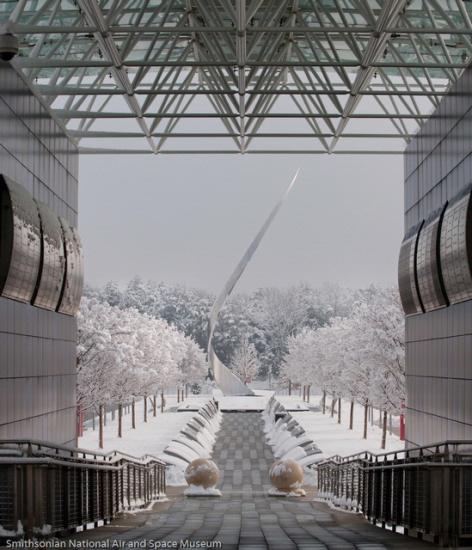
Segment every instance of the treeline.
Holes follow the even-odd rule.
[[[348,315],[331,319],[325,326],[312,329],[306,329],[289,339],[288,350],[281,372],[281,381],[298,383],[319,388],[323,395],[321,406],[324,414],[329,407],[332,416],[337,406],[339,422],[341,417],[341,399],[350,401],[349,429],[353,428],[354,402],[364,406],[364,430],[363,437],[367,439],[367,431],[369,407],[374,407],[382,411],[382,448],[385,448],[388,414],[399,414],[405,399],[405,365],[404,316],[396,288],[382,289],[373,287],[358,295]],[[326,403],[329,396],[332,404]]]
[[[158,393],[169,387],[202,382],[207,374],[206,355],[195,341],[164,320],[147,315],[129,307],[117,307],[96,298],[83,297],[78,315],[77,372],[78,376],[77,393],[78,404],[81,411],[90,410],[99,417],[99,446],[103,449],[103,430],[105,407],[118,407],[118,438],[123,436],[123,407],[130,407],[132,428],[136,428],[135,403],[137,399],[144,399],[144,421],[147,421],[148,403],[152,403],[156,415]]]
[[[240,359],[249,345],[257,354],[258,378],[278,375],[288,349],[289,339],[306,329],[315,329],[325,326],[332,318],[349,315],[358,296],[363,291],[353,291],[334,285],[325,285],[315,289],[305,283],[287,288],[263,288],[249,294],[239,293],[233,296],[222,311],[215,335],[214,346],[218,355],[227,366],[242,364]],[[110,282],[99,288],[86,288],[86,295],[120,309],[134,309],[153,318],[161,319],[195,341],[202,349],[206,349],[208,334],[207,329],[208,315],[215,298],[213,294],[203,290],[175,285],[170,285],[134,278],[122,290],[115,282]]]

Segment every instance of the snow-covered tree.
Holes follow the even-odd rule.
[[[123,405],[131,403],[132,409],[132,428],[136,423],[134,403],[137,398],[143,398],[146,405],[149,397],[154,398],[154,413],[156,393],[167,386],[185,382],[195,382],[203,379],[207,371],[205,364],[205,355],[195,342],[164,321],[141,313],[135,309],[114,307],[95,298],[86,298],[82,300],[81,308],[78,315],[78,342],[77,353],[78,383],[77,392],[79,403],[83,408],[91,408],[99,413],[99,434],[100,446],[103,447],[103,417],[104,407],[111,404],[118,405],[119,424],[118,431],[120,437],[122,432],[122,413]],[[144,420],[147,421],[147,405],[144,406]]]
[[[382,435],[382,449],[385,445],[388,413],[399,413],[405,397],[405,354],[404,331],[404,315],[401,307],[397,289],[393,288],[386,289],[373,289],[369,299],[358,305],[354,313],[358,326],[362,327],[364,342],[362,348],[365,364],[370,367],[371,401],[378,408],[383,411]]]
[[[387,413],[399,413],[405,394],[404,321],[397,290],[392,288],[384,289],[370,287],[356,293],[356,302],[349,306],[349,316],[332,318],[328,324],[316,329],[307,329],[288,339],[288,350],[281,373],[284,379],[305,384],[316,384],[323,393],[323,412],[325,408],[326,395],[331,395],[332,399],[331,410],[333,414],[336,400],[338,404],[338,420],[340,417],[341,397],[350,400],[350,428],[353,424],[354,402],[360,403],[364,408],[364,438],[367,437],[367,417],[369,405],[379,408],[383,414],[383,426],[382,447],[385,447]]]
[[[285,289],[269,288],[259,290],[256,294],[256,308],[255,317],[257,324],[264,333],[264,348],[261,358],[267,374],[278,376],[287,348],[289,337],[295,335],[309,323],[312,303],[312,293],[310,288],[305,285],[300,285]]]
[[[246,384],[251,382],[256,375],[259,369],[259,362],[257,352],[254,344],[250,343],[248,335],[243,335],[241,338],[238,346],[234,352],[231,360],[230,367],[240,378]]]
[[[105,302],[112,306],[120,307],[123,299],[122,293],[118,285],[115,281],[108,281],[103,287],[100,291],[100,299]]]
[[[259,375],[265,377],[269,375],[277,376],[288,351],[289,339],[306,329],[313,329],[325,327],[335,318],[348,316],[352,309],[354,298],[360,294],[329,283],[315,290],[304,283],[286,289],[264,288],[250,294],[237,294],[232,296],[221,313],[214,337],[214,349],[225,364],[229,365],[242,337],[247,334],[249,342],[255,346],[260,364]],[[135,276],[122,292],[114,282],[109,282],[100,289],[87,289],[86,295],[122,309],[132,309],[156,319],[162,319],[196,342],[202,349],[206,349],[208,334],[208,316],[215,298],[210,292],[183,286],[145,281]]]

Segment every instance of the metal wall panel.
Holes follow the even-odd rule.
[[[0,439],[19,437],[41,439],[72,445],[76,443],[76,342],[77,326],[75,317],[62,315],[21,302],[0,297]],[[60,127],[49,116],[46,109],[36,97],[31,94],[21,77],[8,64],[0,63],[0,172],[20,183],[34,198],[42,201],[57,215],[64,217],[74,226],[77,222],[77,165],[78,153],[76,147],[65,138]]]
[[[411,315],[421,313],[423,309],[417,286],[416,259],[418,239],[422,229],[423,221],[410,229],[406,234],[401,246],[400,251],[398,267],[398,279],[400,295],[403,308],[406,315]]]
[[[79,307],[83,289],[83,281],[84,277],[83,268],[83,255],[81,242],[77,231],[64,219],[60,217],[60,222],[62,227],[66,260],[66,273],[63,285],[61,301],[57,309],[58,312],[70,315],[75,315]]]
[[[32,302],[35,306],[55,311],[58,306],[61,294],[65,272],[65,254],[62,227],[58,217],[51,210],[47,205],[40,201],[36,201],[41,221],[42,251],[42,257],[41,272],[39,278],[35,296]]]
[[[422,303],[425,311],[431,311],[448,305],[448,301],[445,295],[443,284],[439,251],[440,232],[445,206],[433,212],[427,220],[426,220],[418,240],[417,257],[417,271],[418,287]]]
[[[21,301],[27,303],[31,301],[36,285],[40,266],[41,252],[41,238],[39,214],[33,198],[23,187],[4,175],[0,175],[0,203],[1,207],[0,224],[1,229],[0,250],[0,264],[1,296]]]
[[[468,186],[472,180],[472,70],[468,68],[452,88],[450,94],[442,99],[437,110],[408,146],[405,162],[405,226],[409,227],[430,216],[435,209],[449,201],[440,232],[440,262],[446,291],[452,303],[449,307],[433,309],[439,303],[437,287],[423,280],[424,274],[435,270],[432,253],[427,259],[428,241],[432,245],[435,229],[429,224],[425,226],[418,244],[417,266],[418,282],[426,311],[425,315],[408,315],[406,323],[407,444],[426,444],[447,439],[472,439],[472,372],[470,368],[472,353],[472,304],[470,272],[470,203]],[[462,105],[457,110],[457,101]]]
[[[471,238],[472,224],[471,195],[469,186],[460,195],[449,204],[445,212],[441,230],[440,245],[441,262],[444,284],[448,298],[451,303],[458,303],[472,298],[472,274],[471,269],[472,247]]]

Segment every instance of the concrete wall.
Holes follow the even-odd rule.
[[[406,321],[407,423],[407,440],[409,444],[423,444],[448,439],[472,439],[472,301],[468,301],[427,313],[408,317]],[[444,97],[436,111],[409,145],[405,154],[405,230],[422,220],[472,182],[472,70],[467,70],[448,95]]]
[[[75,392],[76,378],[75,359],[76,319],[0,297],[0,439],[13,438],[33,438],[68,444],[75,444],[76,421]],[[76,148],[65,136],[59,125],[55,123],[39,100],[31,93],[21,77],[7,65],[0,62],[0,172],[15,180],[57,213],[76,225],[78,194],[78,154]]]

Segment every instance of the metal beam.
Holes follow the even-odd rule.
[[[43,0],[39,2],[18,1],[4,4],[2,30],[19,34],[21,51],[14,63],[63,122],[72,140],[91,139],[97,140],[146,138],[152,153],[164,153],[170,138],[178,151],[189,151],[180,145],[187,139],[200,140],[229,138],[237,153],[267,154],[267,149],[255,152],[252,142],[259,139],[316,139],[308,154],[332,151],[343,137],[359,142],[363,151],[373,150],[368,140],[391,139],[408,141],[472,59],[471,9],[460,0],[422,0],[421,5],[401,0],[374,3],[370,0],[333,0],[324,3],[313,0],[164,0],[158,3],[147,0],[110,0],[106,2]],[[114,119],[136,121],[137,128],[131,123],[118,126],[107,123]],[[350,120],[360,122],[348,132]],[[357,108],[362,100],[365,113]],[[180,121],[188,122],[182,132]]]
[[[123,112],[109,112],[91,113],[87,111],[70,111],[56,110],[56,115],[60,118],[75,119],[86,118],[101,118],[110,119],[135,118],[134,114]],[[239,118],[239,113],[226,112],[222,113],[209,112],[205,113],[201,112],[190,112],[184,113],[159,114],[159,118],[193,118],[197,119],[204,118]],[[331,118],[338,119],[343,118],[341,113],[318,113],[314,112],[300,113],[281,113],[269,112],[264,115],[265,118],[281,119],[300,118]],[[390,113],[353,113],[350,118],[357,119],[389,119],[393,117]],[[398,114],[394,118],[416,120],[417,116],[408,114]],[[248,118],[259,118],[262,114],[250,112],[245,115]],[[155,118],[155,113],[143,113],[142,118]],[[431,114],[421,114],[420,118],[425,119],[429,118]]]
[[[196,149],[194,150],[188,149],[164,150],[159,151],[158,155],[238,155],[242,153],[237,149],[233,150],[217,149]],[[79,154],[101,155],[116,154],[120,155],[124,154],[129,155],[142,155],[153,154],[152,151],[145,149],[123,149],[95,148],[79,147]],[[259,150],[248,150],[243,154],[254,155],[322,155],[326,154],[326,150],[322,149],[318,150],[261,149]],[[355,150],[335,150],[330,154],[337,155],[403,155],[403,150],[385,150],[361,149]]]
[[[375,31],[374,27],[367,25],[351,26],[347,27],[326,25],[328,26],[275,26],[271,27],[251,26],[245,26],[245,32],[249,34],[274,34],[293,33],[322,35],[331,34],[363,34],[368,35]],[[232,35],[237,34],[237,29],[229,26],[192,26],[180,27],[176,26],[146,25],[139,26],[133,25],[125,25],[115,26],[111,25],[108,30],[112,34],[118,34],[139,33],[143,35],[151,35],[158,33],[163,35],[170,34],[180,34],[184,36],[193,33],[228,33]],[[63,34],[86,35],[96,33],[98,28],[92,25],[85,25],[81,27],[62,25],[31,25],[17,23],[9,26],[10,31],[18,35],[37,34]],[[406,35],[426,34],[455,35],[467,34],[468,29],[447,25],[445,26],[405,27],[401,26],[385,28],[385,32]]]
[[[334,137],[335,133],[310,133],[302,132],[298,133],[288,132],[248,132],[245,137],[252,138],[272,138],[281,139],[308,138],[312,139],[321,137],[328,138]],[[143,138],[142,134],[138,132],[116,131],[95,131],[69,130],[68,134],[73,137],[82,139],[85,138]],[[240,133],[208,132],[152,132],[151,136],[157,138],[220,138],[239,137]],[[344,138],[383,139],[401,139],[405,137],[397,133],[393,134],[379,133],[343,133]],[[412,137],[411,135],[406,137]]]
[[[103,60],[61,59],[33,58],[18,58],[18,65],[23,68],[74,68],[78,67],[99,68],[126,68],[149,67],[196,67],[200,68],[209,67],[237,67],[237,60],[227,61],[158,61],[124,60],[117,65],[110,61]],[[278,67],[282,68],[289,67],[299,68],[308,67],[332,67],[365,68],[361,62],[348,60],[340,61],[319,61],[315,60],[299,61],[251,61],[247,60],[246,67]],[[405,68],[428,69],[442,69],[449,68],[464,69],[468,67],[468,63],[441,63],[401,62],[374,62],[368,65],[374,68]]]

